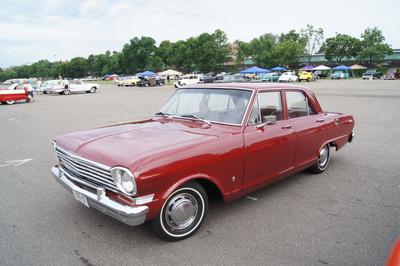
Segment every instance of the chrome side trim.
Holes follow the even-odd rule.
[[[130,206],[122,204],[113,200],[106,196],[104,188],[94,186],[90,184],[85,184],[96,190],[96,194],[87,190],[83,189],[75,184],[55,165],[51,170],[51,172],[59,184],[60,184],[70,192],[73,193],[73,191],[77,192],[85,196],[88,202],[89,207],[91,207],[126,224],[132,226],[139,225],[145,222],[147,214],[149,210],[149,206]],[[85,182],[80,180],[79,182]]]

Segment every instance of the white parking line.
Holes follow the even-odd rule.
[[[5,164],[1,164],[0,167],[2,167],[14,165],[15,167],[18,166],[19,166],[28,162],[34,159],[30,158],[26,158],[28,159],[24,159],[16,160],[6,161],[6,163]]]

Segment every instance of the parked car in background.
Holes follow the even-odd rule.
[[[44,94],[57,93],[62,94],[67,90],[68,90],[69,81],[67,80],[48,80],[44,82],[43,82],[38,90],[43,92]]]
[[[203,83],[212,83],[216,80],[215,76],[214,76],[211,74],[205,74],[200,77],[200,82]]]
[[[200,83],[200,76],[197,74],[186,74],[188,75],[183,75],[180,80],[176,81],[174,84],[175,88],[178,88],[185,85],[189,85],[196,84]]]
[[[138,77],[136,76],[132,76],[130,77],[126,77],[120,81],[117,81],[117,86],[138,86],[140,85],[142,80]]]
[[[370,80],[375,79],[380,79],[382,75],[382,73],[377,71],[377,69],[368,69],[362,76],[362,78],[363,80],[368,79]]]
[[[217,80],[213,83],[223,83],[240,82],[246,82],[250,80],[248,78],[243,76],[240,74],[225,74],[222,80]]]
[[[315,81],[315,79],[313,73],[308,71],[301,71],[299,72],[298,81],[300,82],[304,80],[305,81],[309,82],[311,81]]]
[[[314,71],[314,75],[319,79],[326,78],[328,78],[328,74],[325,72],[318,70],[316,71]]]
[[[332,73],[331,72],[330,77],[332,79],[348,79],[350,77],[349,73],[341,71],[336,71]]]
[[[278,81],[281,82],[287,82],[298,81],[298,77],[295,73],[294,71],[289,71],[282,73],[279,78]]]
[[[69,83],[69,85],[68,89],[64,91],[64,94],[68,94],[72,92],[72,93],[77,92],[95,93],[99,88],[99,85],[96,83],[83,82],[82,80],[76,79]]]
[[[169,241],[181,240],[194,234],[207,218],[208,198],[214,191],[228,202],[285,177],[306,169],[315,174],[322,173],[328,168],[332,150],[339,150],[353,140],[353,115],[323,111],[313,92],[306,88],[279,84],[247,83],[188,85],[177,90],[154,117],[144,120],[67,134],[56,138],[53,144],[59,161],[51,170],[57,182],[73,194],[76,200],[88,207],[93,208],[126,224],[133,226],[149,221],[155,233],[160,237]]]
[[[261,76],[260,80],[265,82],[269,81],[267,82],[277,82],[279,79],[279,74],[275,72],[271,72],[273,73],[268,73]]]
[[[114,79],[118,79],[119,75],[115,74],[111,74],[113,75],[107,75],[103,76],[102,80],[111,81],[116,80]]]
[[[397,68],[390,68],[392,69],[388,69],[387,74],[386,74],[382,77],[386,80],[393,80],[400,79],[400,74]]]
[[[9,105],[13,104],[17,101],[23,100],[27,102],[31,101],[30,100],[30,97],[29,92],[17,83],[13,83],[15,84],[8,85],[8,87],[3,87],[3,83],[1,88],[0,86],[0,103],[5,104],[9,104]]]

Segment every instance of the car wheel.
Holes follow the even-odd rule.
[[[205,220],[208,208],[208,197],[203,187],[198,182],[190,182],[185,184],[174,191],[166,200],[163,205],[159,215],[152,221],[152,228],[156,235],[161,238],[168,241],[178,241],[186,238],[194,234]]]
[[[95,93],[97,89],[95,88],[97,87],[93,87],[90,89],[90,93]]]
[[[70,90],[69,89],[65,89],[63,92],[64,95],[69,95],[70,94]]]
[[[9,100],[11,101],[7,101],[5,102],[9,105],[11,105],[15,103],[15,100]]]
[[[330,148],[329,144],[327,144],[320,150],[319,155],[319,157],[314,165],[309,168],[309,169],[312,173],[317,174],[324,172],[327,168],[329,164],[330,160]]]

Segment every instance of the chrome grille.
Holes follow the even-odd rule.
[[[93,184],[97,186],[105,187],[105,188],[115,192],[119,192],[111,176],[110,167],[106,166],[93,162],[72,154],[56,146],[56,153],[58,158],[62,164],[62,169],[75,178],[80,179]]]

